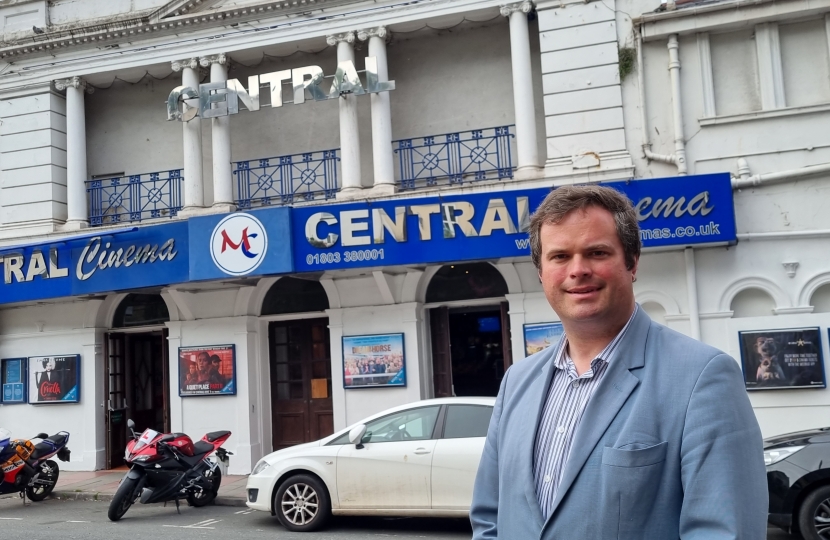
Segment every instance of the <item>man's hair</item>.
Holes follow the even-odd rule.
[[[541,269],[541,241],[540,234],[543,224],[559,224],[567,215],[576,210],[584,210],[590,207],[598,207],[609,211],[614,218],[617,234],[623,247],[627,270],[632,270],[641,252],[641,241],[637,215],[632,203],[625,195],[612,188],[595,185],[585,186],[565,186],[554,189],[544,200],[531,218],[530,227],[530,241],[532,261],[537,269]]]
[[[217,355],[211,355],[210,358],[211,363],[221,363],[221,360],[219,356]]]

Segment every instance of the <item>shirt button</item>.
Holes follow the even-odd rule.
[[[557,431],[561,434],[565,432],[565,427],[563,426],[558,426]]]
[[[550,475],[545,475],[544,477],[544,481],[545,483],[549,483],[551,480],[551,479]]]
[[[579,386],[579,381],[577,380],[575,380],[572,384],[573,387],[575,388]]]

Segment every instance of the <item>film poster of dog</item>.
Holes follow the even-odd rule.
[[[77,403],[80,399],[80,355],[30,357],[28,361],[29,369],[28,377],[29,381],[28,396],[29,404],[68,403]]]
[[[179,348],[179,395],[183,397],[188,396],[236,395],[235,352],[235,345],[218,345],[216,346],[186,347]]]
[[[799,328],[795,329],[739,332],[745,384],[748,390],[809,388],[825,388],[826,385],[819,328]]]

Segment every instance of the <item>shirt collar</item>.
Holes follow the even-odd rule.
[[[628,321],[620,331],[598,355],[591,361],[592,369],[597,361],[603,361],[609,363],[615,355],[619,344],[626,333],[639,310],[639,305],[635,303],[635,307]],[[567,335],[564,335],[558,351],[554,358],[554,365],[557,369],[566,370],[571,362],[567,353],[567,346],[568,344]]]

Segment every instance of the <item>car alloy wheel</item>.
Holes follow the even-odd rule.
[[[298,475],[290,478],[282,484],[277,492],[275,499],[276,512],[281,522],[286,529],[297,532],[317,530],[323,526],[331,514],[331,509],[327,491],[324,485],[314,477],[307,475]]]
[[[823,486],[811,492],[804,500],[799,510],[799,528],[805,540],[830,540],[830,486]]]

